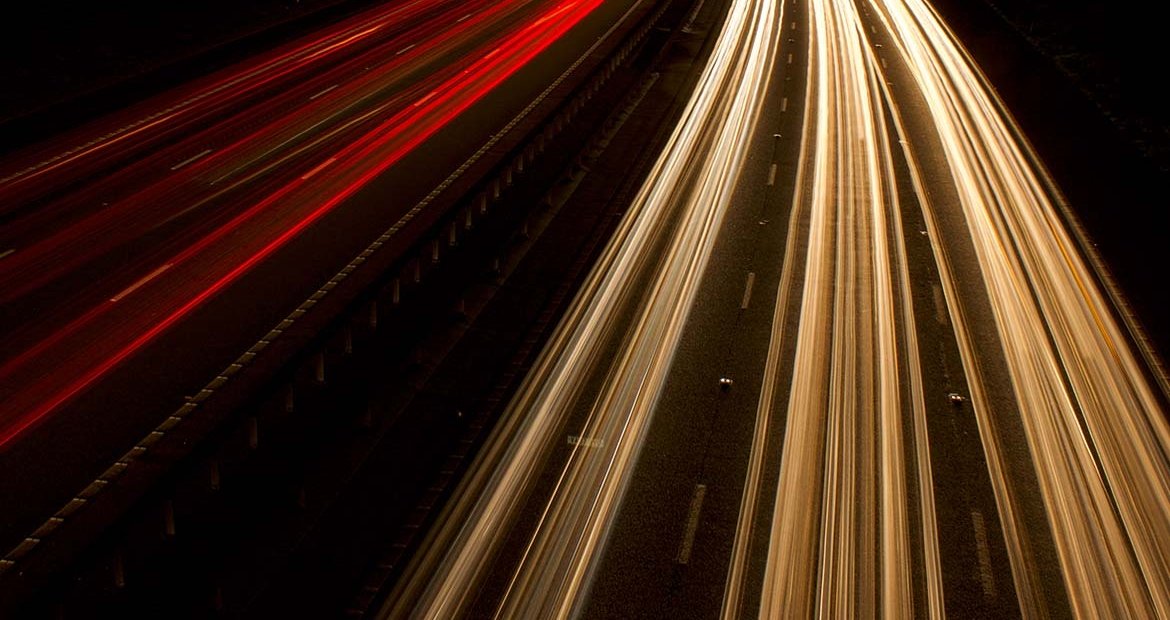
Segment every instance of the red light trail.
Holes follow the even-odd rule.
[[[310,165],[304,172],[234,216],[180,252],[153,265],[143,265],[132,286],[98,304],[0,365],[0,387],[5,393],[5,413],[0,419],[0,448],[74,398],[241,277],[344,202],[508,78],[601,4],[601,0],[567,0],[549,5],[498,40],[491,41],[465,56],[474,60],[425,89],[427,93],[402,108],[356,140]],[[196,290],[178,290],[186,277]],[[119,317],[110,316],[115,307],[127,313]],[[208,162],[200,159],[198,169],[207,168]],[[89,355],[91,349],[101,349],[101,355]],[[421,45],[415,52],[424,53],[427,48]]]

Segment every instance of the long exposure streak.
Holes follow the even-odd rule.
[[[6,361],[0,371],[6,393],[5,412],[0,429],[0,447],[91,385],[95,381],[286,244],[505,80],[600,4],[600,0],[569,0],[550,4],[506,36],[489,44],[498,51],[495,55],[469,54],[470,62],[427,89],[430,94],[391,115],[346,146],[312,163],[298,176],[212,230],[173,257],[164,260],[166,274],[157,266],[146,271],[160,276],[134,287],[133,298],[146,297],[149,290],[160,296],[169,306],[164,314],[91,363],[61,369],[17,392],[11,387],[37,369],[44,359],[52,360],[54,347],[68,346],[70,339],[93,329],[114,304],[99,305],[64,326],[21,355]],[[262,217],[286,222],[277,234],[269,234],[245,256],[229,264],[218,260],[221,271],[213,278],[195,277],[207,284],[189,296],[168,285],[186,268],[188,277],[196,259],[222,241]],[[301,205],[326,192],[328,196],[292,220],[279,213],[291,202]],[[332,175],[319,174],[320,169],[331,162]],[[66,376],[68,368],[77,368],[72,376]],[[157,305],[145,314],[158,313]]]

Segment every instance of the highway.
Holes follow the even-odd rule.
[[[563,73],[622,18],[631,4],[590,1],[462,2],[422,0],[388,3],[286,47],[4,159],[0,173],[0,278],[4,283],[0,340],[0,463],[9,474],[0,479],[0,503],[5,503],[0,540],[7,550],[25,550],[28,535],[125,454],[177,409],[190,409],[207,395],[201,388],[224,371],[235,373],[251,349],[342,269],[369,259],[372,242],[403,253],[421,234],[420,200],[487,148]]]
[[[732,0],[686,113],[611,244],[409,572],[382,610],[382,617],[644,617],[656,615],[703,617],[1165,617],[1170,611],[1170,451],[1166,383],[1125,317],[1056,187],[960,44],[922,0]]]
[[[1170,389],[1152,351],[1054,182],[987,81],[925,0],[695,0],[676,43],[709,51],[678,124],[552,337],[378,613],[382,617],[1170,617]],[[0,454],[0,501],[4,572],[14,568],[96,474],[118,468],[174,409],[199,405],[209,385],[238,372],[245,357],[338,272],[367,257],[361,249],[407,228],[424,196],[549,84],[516,75],[551,76],[649,2],[586,0],[410,0],[382,5],[316,34],[4,159],[0,164]],[[571,51],[544,54],[568,33],[577,37]]]
[[[0,367],[6,409],[0,439],[4,443],[82,391],[119,362],[333,208],[505,78],[592,9],[597,3],[413,3],[394,5],[307,46],[297,48],[201,89],[156,113],[139,118],[82,145],[49,156],[3,177],[6,255],[1,264],[6,315],[5,359]],[[371,42],[380,31],[406,30]],[[221,240],[237,238],[225,252]],[[195,133],[176,141],[174,133]]]

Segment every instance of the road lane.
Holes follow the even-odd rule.
[[[1013,382],[1016,401],[1039,479],[1072,608],[1075,614],[1125,617],[1166,615],[1169,599],[1165,524],[1170,513],[1170,474],[1165,398],[1149,379],[1156,370],[1145,368],[1134,352],[1134,346],[1057,211],[1059,192],[1045,183],[1042,168],[1016,140],[1018,133],[984,81],[927,5],[909,1],[874,4],[899,45],[935,114],[931,116],[950,166],[969,232],[980,259],[981,272]],[[1031,573],[1033,583],[1044,578],[1017,555],[1012,568],[1018,577]],[[983,436],[985,447],[1005,441],[989,432]],[[971,366],[975,355],[988,353],[967,351],[964,364]],[[1025,603],[1025,613],[1038,614],[1037,608]]]
[[[750,615],[759,589],[759,615],[944,617],[948,610],[936,502],[946,495],[934,483],[931,437],[923,359],[914,305],[934,283],[912,281],[902,202],[920,206],[941,281],[929,315],[949,329],[961,352],[970,404],[958,393],[955,412],[973,408],[999,513],[969,512],[977,550],[965,561],[994,598],[988,520],[999,516],[1021,614],[1035,618],[1065,607],[1052,597],[1066,595],[1076,616],[1137,617],[1167,615],[1170,587],[1170,481],[1165,401],[1115,313],[1060,217],[1058,199],[992,93],[926,4],[912,0],[808,0],[809,71],[800,157],[779,285],[772,295],[750,273],[733,275],[740,311],[771,302],[772,324],[738,524],[724,588],[723,617]],[[675,361],[703,277],[719,235],[740,182],[749,142],[762,131],[764,95],[777,74],[781,40],[799,30],[786,2],[731,1],[728,23],[672,144],[512,408],[517,416],[500,430],[430,548],[383,614],[446,617],[475,609],[500,617],[581,615]],[[385,160],[410,139],[361,142],[351,151],[319,157],[300,149],[304,129],[258,144],[240,166],[216,170],[217,180],[250,179],[268,156],[298,161],[296,180],[314,182],[349,156]],[[721,490],[699,481],[692,489],[674,562],[686,566],[704,533],[704,515]],[[171,259],[129,276],[105,295],[118,303],[135,298],[177,272],[194,281],[192,270]],[[502,541],[520,538],[523,549],[498,600],[476,599]],[[547,498],[529,499],[549,452],[562,442],[565,420],[584,418],[570,429],[570,455]],[[1036,474],[1047,521],[1031,521],[1021,497],[1030,487],[1013,478],[1021,449]],[[401,97],[404,111],[438,111],[447,91],[430,83]],[[209,171],[221,151],[202,147],[166,161],[172,172]],[[287,184],[266,200],[294,196],[328,205],[328,191]],[[958,234],[971,245],[977,264],[952,262],[947,247]],[[1035,549],[1052,543],[1060,560],[1060,582],[1036,558]],[[1012,394],[995,394],[988,366],[1007,367]],[[534,532],[511,532],[527,502],[536,502]],[[345,94],[325,82],[302,92],[310,102]],[[767,460],[777,452],[783,430],[777,485],[766,489]],[[786,185],[789,172],[771,163],[763,185]],[[986,318],[971,311],[971,288],[992,311]],[[271,223],[312,222],[292,212],[269,215]],[[1005,436],[1005,418],[1019,418],[1023,436]],[[355,188],[366,171],[351,171],[338,182]],[[762,544],[759,509],[773,506]],[[762,550],[767,562],[757,583],[752,564]],[[484,62],[507,53],[496,47],[482,50]],[[799,98],[790,92],[778,105],[782,114]],[[418,51],[412,44],[392,49],[395,57]],[[913,79],[890,79],[895,70]]]
[[[955,412],[974,408],[987,470],[973,474],[994,491],[1001,527],[988,529],[985,512],[973,507],[965,524],[974,540],[969,558],[947,559],[951,565],[972,565],[989,601],[997,597],[991,547],[1005,546],[1020,614],[1034,618],[1066,607],[1081,615],[1146,616],[1165,612],[1166,432],[1162,395],[1146,380],[1154,371],[1142,366],[1051,203],[1059,198],[1020,145],[1006,115],[926,5],[912,1],[812,0],[809,7],[809,75],[792,212],[735,541],[728,560],[723,617],[751,614],[752,589],[760,587],[759,616],[944,616],[948,613],[937,502],[947,494],[934,486],[932,442],[925,386],[946,382],[925,377],[913,290],[929,289],[934,321],[953,330],[968,386],[949,398]],[[588,414],[567,464],[536,511],[534,534],[524,534],[520,564],[500,599],[479,602],[498,616],[531,614],[564,617],[580,613],[618,505],[670,367],[700,270],[670,271],[688,250],[694,267],[705,263],[709,246],[698,244],[663,249],[662,279],[648,285],[645,300],[608,280],[591,282],[598,297],[636,306],[628,329],[618,324],[616,308],[598,302],[593,320],[580,307],[571,324],[581,341],[558,340],[516,407],[543,412],[542,427],[511,448],[524,461],[502,465],[480,508],[482,515],[447,561],[464,573],[429,586],[439,614],[465,609],[483,559],[494,551],[490,533],[514,519],[564,411],[583,408]],[[912,281],[902,202],[920,207],[941,284]],[[956,232],[945,196],[955,195],[978,262],[959,265],[949,259],[943,238]],[[759,507],[774,501],[762,580],[752,581]],[[1037,524],[1021,501],[1034,483],[1018,469],[1031,455],[1048,520]],[[700,481],[691,500],[682,547],[689,562],[708,488]],[[776,447],[773,419],[785,420],[777,489],[763,488],[767,460]],[[691,208],[684,176],[651,177],[658,190]],[[1014,391],[989,396],[986,370],[1003,366]],[[728,23],[769,13],[762,3],[732,3]],[[774,60],[781,30],[774,26],[751,43]],[[1048,566],[1035,561],[1055,545],[1064,584],[1054,586]],[[645,263],[611,255],[601,268],[634,282],[626,266]],[[990,321],[965,309],[972,286],[992,310]],[[1027,449],[1003,432],[1009,415],[1021,415]],[[688,167],[716,166],[726,151],[710,147]],[[716,122],[690,115],[679,130],[718,131]],[[723,109],[732,127],[748,136],[760,129]],[[701,81],[696,99],[721,96],[720,84]],[[739,303],[742,311],[759,296],[749,276]],[[712,63],[744,67],[717,48]],[[995,344],[971,336],[971,329],[992,330]],[[920,161],[940,154],[944,165],[922,168]],[[684,210],[678,231],[688,231],[692,213]],[[595,352],[621,340],[612,357]],[[765,84],[770,72],[740,79]],[[766,186],[775,185],[778,168],[771,166]],[[988,541],[989,531],[1002,532],[1004,542]],[[640,204],[630,214],[655,217]],[[891,81],[893,69],[913,77]],[[713,237],[716,226],[694,237]]]
[[[385,608],[382,616],[448,617],[468,612],[496,548],[515,516],[570,410],[580,407],[589,412],[571,454],[547,501],[539,501],[537,529],[521,536],[525,550],[518,567],[502,567],[514,575],[500,600],[483,601],[486,613],[502,617],[567,617],[578,612],[632,469],[666,377],[701,276],[729,202],[775,58],[774,44],[779,26],[779,2],[733,1],[726,23],[683,118],[608,248],[511,408],[523,430],[506,429],[473,474],[478,480],[466,486],[474,492],[460,495],[453,516],[427,547],[431,549]],[[592,375],[604,378],[597,392],[584,390]],[[615,340],[621,344],[614,355],[600,355]]]
[[[849,616],[876,614],[899,618],[914,614],[914,573],[925,572],[927,608],[939,614],[941,594],[928,449],[923,443],[925,422],[918,356],[914,333],[902,230],[895,216],[898,202],[893,164],[885,155],[891,141],[887,133],[875,60],[869,52],[857,7],[848,2],[812,2],[810,16],[810,83],[806,101],[803,166],[798,173],[794,211],[808,210],[811,224],[796,339],[795,363],[787,405],[787,421],[760,614],[769,617],[796,609],[798,615]],[[921,538],[911,547],[907,482],[913,467],[922,490],[914,513],[921,515]],[[907,464],[903,420],[904,412],[914,417],[916,461]],[[760,402],[762,412],[776,406],[770,387]],[[781,299],[793,293],[781,289]]]
[[[161,203],[184,213],[209,201],[170,178],[155,183],[151,178],[134,200],[52,233],[2,264],[6,291],[16,297],[54,277],[66,276],[48,314],[43,295],[33,296],[22,312],[12,312],[13,330],[5,334],[6,359],[0,367],[0,388],[7,397],[0,442],[6,443],[81,392],[107,372],[349,197],[518,69],[598,4],[597,0],[503,4],[463,23],[449,35],[481,39],[505,26],[507,35],[479,43],[480,49],[460,50],[468,43],[423,46],[415,50],[414,61],[433,53],[443,68],[398,96],[343,124],[345,140],[328,132],[312,141],[313,153],[297,153],[293,160],[280,156],[264,170],[282,173],[259,182],[256,174],[233,180],[229,188],[240,192],[224,197],[222,188],[202,184],[201,172],[221,161],[215,153],[177,171],[182,179],[212,194],[218,208],[208,217],[195,220],[199,225],[177,226],[160,240],[154,228],[175,217],[155,204]],[[403,76],[394,60],[380,80],[360,79],[352,94],[361,103]],[[146,245],[134,250],[120,249],[115,269],[99,263],[101,278],[94,280],[93,268],[83,266],[124,243],[141,239]],[[165,274],[136,287],[133,296],[114,304],[107,301],[161,268],[160,264],[170,265]],[[334,97],[328,102],[346,112],[353,104],[349,98]],[[315,174],[331,162],[338,162],[332,175]],[[133,255],[135,262],[123,264],[122,253]]]
[[[0,571],[12,576],[55,549],[58,538],[46,537],[31,554],[26,537],[55,512],[72,517],[73,498],[95,478],[120,471],[149,444],[145,457],[129,464],[131,473],[156,466],[151,430],[182,417],[181,432],[195,432],[224,412],[216,403],[244,385],[255,384],[293,347],[308,346],[306,328],[286,329],[290,322],[300,326],[326,320],[320,313],[308,312],[304,320],[296,320],[344,277],[339,295],[377,278],[378,264],[389,266],[401,259],[429,223],[439,216],[435,208],[453,204],[461,192],[474,190],[478,175],[488,173],[499,153],[508,151],[581,76],[596,58],[580,56],[625,8],[626,3],[608,3],[513,77],[438,133],[347,204],[320,218],[319,223],[289,243],[193,314],[180,328],[169,330],[109,373],[109,381],[102,381],[0,453],[3,469],[11,474],[0,479],[0,502],[7,506],[0,536],[9,552],[0,563]],[[169,269],[122,300],[128,304],[175,274]],[[135,480],[120,479],[106,487],[125,491]],[[257,366],[249,363],[269,343],[275,344]],[[545,21],[540,36],[551,37],[557,32]],[[329,297],[324,305],[338,307],[346,301]],[[292,209],[273,217],[296,217]],[[85,351],[73,356],[85,360]]]

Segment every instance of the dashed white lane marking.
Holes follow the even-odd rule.
[[[0,259],[2,259],[12,254],[16,251],[14,248],[12,248],[1,252],[0,253]]]
[[[769,172],[767,184],[769,186],[773,186],[775,181],[777,170],[777,164],[772,162]]]
[[[420,99],[415,103],[414,102],[414,107],[418,107],[436,95],[438,91],[432,91]]]
[[[676,558],[677,564],[686,565],[689,561],[699,520],[699,516],[706,491],[706,485],[700,484],[696,484],[689,509],[683,537]]]
[[[171,262],[163,265],[134,283],[116,295],[110,298],[109,301],[116,303],[165,271],[173,265]]]
[[[946,305],[942,290],[938,283],[932,283],[932,290],[936,321],[941,325],[947,325],[948,322],[946,310]]]
[[[212,152],[212,149],[207,149],[171,167],[170,170],[173,171],[177,170],[203,157]]]
[[[300,177],[301,180],[306,180],[314,175],[329,165],[336,161],[336,157],[331,157],[308,172]]]
[[[741,310],[748,308],[752,291],[755,276],[754,272],[749,272],[747,275],[744,293],[741,302]]]
[[[406,52],[415,47],[417,45],[415,44],[411,44],[399,50],[395,55],[401,55]]]
[[[997,596],[997,589],[992,568],[988,539],[984,517],[980,511],[972,511],[971,516],[976,538],[980,580],[986,600],[994,600]]]
[[[311,100],[314,100],[319,97],[335,89],[340,85],[336,84],[330,86],[308,98]]]

